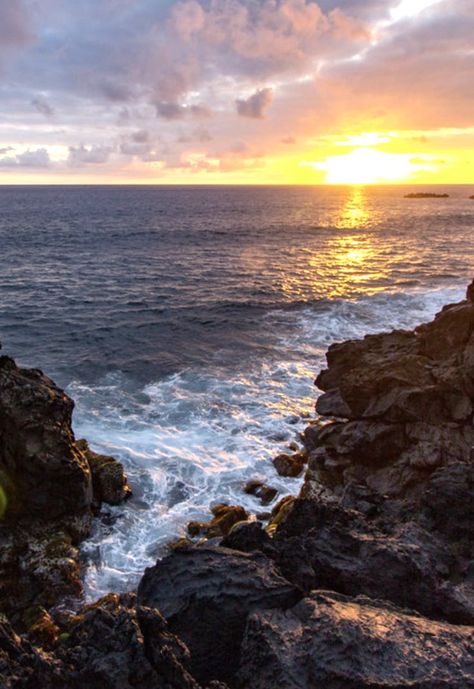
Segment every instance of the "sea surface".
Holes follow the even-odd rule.
[[[279,497],[298,491],[300,480],[277,477],[270,459],[296,441],[314,411],[314,379],[330,343],[382,330],[411,327],[432,317],[443,304],[461,299],[467,283],[474,277],[474,201],[469,199],[472,187],[442,187],[451,198],[416,200],[402,198],[414,188],[402,187],[0,187],[0,343],[20,364],[42,368],[76,400],[74,426],[77,437],[87,437],[93,449],[112,454],[124,462],[135,496],[120,508],[105,508],[82,552],[87,562],[86,589],[89,599],[112,590],[123,591],[135,586],[144,568],[163,554],[169,541],[185,533],[187,521],[209,517],[209,505],[221,502],[242,504],[254,514],[263,510],[256,498],[242,493],[246,480],[260,478],[279,490]]]

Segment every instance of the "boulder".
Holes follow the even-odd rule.
[[[128,484],[126,475],[122,464],[113,457],[106,455],[99,454],[91,450],[86,440],[83,439],[76,442],[76,445],[85,456],[89,465],[92,477],[93,493],[94,497],[99,503],[104,502],[111,505],[118,505],[131,495],[131,490]]]
[[[465,689],[474,686],[474,633],[472,629],[427,620],[408,611],[389,606],[385,603],[361,597],[352,598],[318,590],[289,610],[271,610],[255,612],[249,617],[242,645],[242,663],[239,671],[237,686],[241,689],[268,689],[275,686],[290,689],[393,689]]]
[[[307,455],[303,453],[296,453],[292,455],[284,454],[280,454],[273,459],[273,465],[280,476],[289,477],[298,477],[302,472],[307,459]]]
[[[249,554],[218,547],[195,547],[177,550],[157,563],[155,567],[147,569],[139,585],[137,600],[139,605],[159,610],[167,621],[170,631],[184,641],[191,654],[190,671],[200,683],[206,684],[212,680],[229,681],[237,669],[240,659],[240,646],[248,614],[258,609],[280,608],[284,609],[293,605],[302,597],[299,590],[283,578],[271,561],[261,553],[254,552]]]
[[[275,498],[278,494],[278,490],[272,487],[267,485],[261,481],[257,480],[252,480],[247,482],[244,488],[244,492],[248,494],[253,495],[260,499],[261,504],[265,506],[269,505]]]

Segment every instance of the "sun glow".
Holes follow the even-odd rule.
[[[412,162],[412,156],[408,154],[389,153],[367,148],[357,148],[347,154],[328,157],[325,161],[314,163],[314,167],[325,172],[325,182],[329,184],[371,184],[407,181],[417,170],[426,169],[426,165]]]

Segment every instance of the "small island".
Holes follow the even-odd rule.
[[[417,192],[415,193],[410,193],[404,196],[404,198],[415,199],[440,198],[449,198],[449,194],[444,193],[442,194],[427,192]]]

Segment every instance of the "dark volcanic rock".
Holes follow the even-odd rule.
[[[168,631],[166,623],[158,611],[135,606],[135,597],[126,595],[121,597],[112,594],[97,603],[83,609],[64,631],[66,637],[58,654],[68,672],[67,685],[71,689],[164,689],[200,689],[198,685],[185,668],[190,656],[186,646]]]
[[[362,480],[379,492],[400,496],[421,493],[430,473],[440,467],[456,463],[469,463],[474,442],[473,414],[474,392],[474,304],[470,297],[473,289],[470,285],[467,301],[445,307],[432,322],[419,327],[415,332],[398,331],[368,336],[361,340],[332,345],[327,354],[328,368],[318,376],[316,383],[325,393],[319,399],[316,406],[318,413],[334,417],[344,416],[347,420],[322,427],[310,426],[305,433],[306,446],[310,452],[308,482],[323,482],[333,488],[346,485],[354,480]]]
[[[439,469],[431,476],[421,499],[424,510],[432,529],[441,533],[448,537],[451,542],[467,541],[471,557],[473,556],[474,534],[474,464],[454,464]]]
[[[138,589],[138,605],[159,609],[167,621],[170,630],[185,642],[191,652],[190,671],[203,685],[212,680],[228,681],[237,669],[240,658],[240,645],[247,616],[250,612],[272,608],[288,608],[301,598],[300,592],[280,575],[271,561],[261,553],[246,554],[222,548],[209,547],[180,549],[165,558],[154,567],[146,570]]]
[[[392,533],[388,534],[367,522],[363,514],[342,509],[338,504],[298,499],[275,536],[274,545],[278,553],[275,559],[287,579],[307,592],[317,588],[326,588],[349,595],[363,594],[390,601],[400,606],[415,609],[430,617],[463,624],[474,624],[474,605],[456,587],[449,579],[455,559],[444,546],[416,524],[395,525]]]
[[[260,551],[268,555],[270,555],[276,552],[271,539],[267,532],[263,529],[261,524],[257,522],[248,522],[236,525],[221,543],[221,546],[227,548],[244,552]]]
[[[0,615],[0,689],[33,689],[37,688],[46,689],[67,689],[61,677],[61,664],[55,659],[47,654],[38,652],[28,641],[16,634],[6,618]]]
[[[363,597],[355,599],[325,592],[316,592],[288,611],[274,610],[254,613],[249,618],[242,647],[242,664],[240,669],[238,686],[242,689],[268,689],[275,686],[290,689],[393,689],[467,689],[474,686],[474,634],[472,629],[429,621],[409,612],[387,606],[385,602],[373,601]]]
[[[6,476],[6,486],[11,509],[17,512],[35,513],[44,519],[84,513],[90,506],[92,498],[91,477],[87,461],[75,444],[71,426],[73,401],[49,379],[37,370],[19,369],[11,358],[0,357],[0,469]]]

